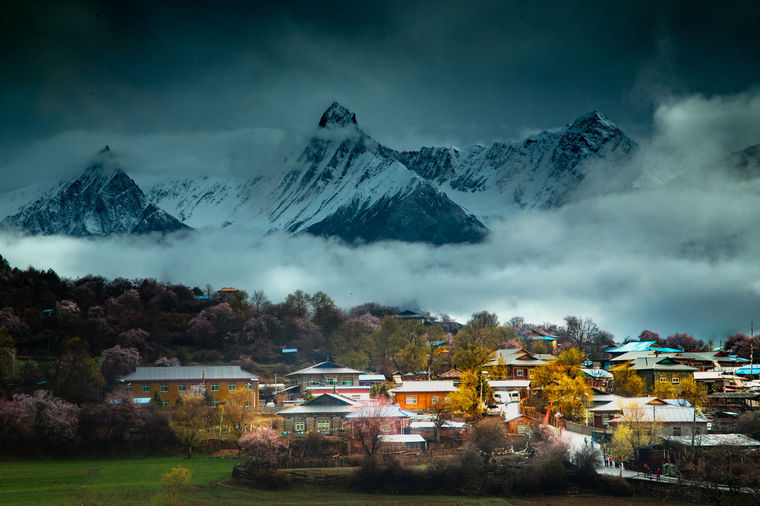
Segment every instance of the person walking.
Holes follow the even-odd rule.
[[[644,473],[647,478],[649,478],[649,466],[646,464],[644,464],[643,469]]]
[[[660,481],[661,472],[661,468],[659,467],[657,467],[656,470],[657,481]]]

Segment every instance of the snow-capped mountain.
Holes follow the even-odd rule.
[[[469,242],[477,242],[487,235],[486,227],[426,180],[407,168],[359,128],[354,114],[335,102],[323,113],[316,131],[304,149],[285,163],[282,169],[274,174],[236,181],[230,178],[186,178],[158,183],[148,190],[149,199],[194,227],[233,225],[265,233],[274,230],[338,237],[349,242],[376,241],[385,239],[428,242],[435,244]]]
[[[396,158],[423,177],[433,182],[454,201],[465,206],[485,221],[507,217],[524,208],[554,208],[576,199],[597,196],[605,193],[632,189],[637,175],[627,170],[623,163],[637,146],[617,126],[598,111],[581,116],[564,128],[540,133],[517,143],[496,142],[489,146],[474,145],[460,150],[452,147],[429,148],[398,153]]]
[[[95,158],[82,175],[65,181],[44,191],[38,197],[24,205],[16,213],[0,221],[0,227],[20,229],[33,234],[61,234],[79,236],[103,236],[112,234],[166,232],[190,228],[153,204],[148,203],[141,189],[118,165],[107,146]]]
[[[71,180],[33,199],[2,223],[37,233],[61,233],[87,235],[178,229],[181,225],[198,229],[232,227],[260,236],[275,231],[337,237],[349,242],[370,242],[384,239],[427,242],[435,244],[477,242],[487,236],[489,223],[507,219],[527,208],[555,208],[580,199],[629,190],[651,183],[645,181],[650,175],[632,169],[627,163],[638,146],[600,112],[587,113],[564,127],[540,133],[519,142],[503,142],[465,147],[426,147],[416,151],[399,152],[376,142],[359,127],[355,114],[335,102],[324,113],[306,145],[277,162],[277,167],[250,167],[249,175],[184,177],[155,175],[137,179],[145,193],[117,167],[107,151],[79,179]],[[29,189],[5,195],[1,200],[15,204],[34,193]]]

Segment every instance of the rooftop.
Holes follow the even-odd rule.
[[[726,446],[737,447],[756,447],[760,446],[760,442],[742,434],[699,434],[694,437],[694,443],[696,446],[709,447]],[[690,446],[692,442],[692,436],[667,436],[662,438],[667,441],[676,443],[683,446]]]
[[[458,390],[454,385],[452,380],[436,380],[434,381],[404,381],[401,386],[393,390],[394,393],[399,393],[432,392],[452,392]]]
[[[238,366],[179,366],[175,367],[137,367],[136,371],[121,378],[121,382],[159,381],[163,380],[172,381],[188,381],[199,382],[203,379],[207,381],[231,379],[238,380],[243,380],[258,381],[259,377],[253,374],[243,370]]]
[[[297,371],[285,375],[287,376],[308,375],[339,374],[365,374],[361,371],[340,366],[328,361],[325,361]]]

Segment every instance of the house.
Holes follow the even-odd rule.
[[[357,438],[356,427],[357,422],[369,419],[378,419],[380,424],[379,428],[381,434],[402,434],[406,433],[409,426],[412,415],[402,410],[398,404],[383,404],[376,402],[364,402],[345,417],[346,421],[349,425],[351,430],[352,438]]]
[[[517,336],[526,341],[531,342],[535,341],[542,342],[546,348],[554,353],[557,351],[558,337],[551,334],[540,328],[524,328],[516,330]]]
[[[193,388],[203,388],[216,403],[226,402],[231,393],[242,390],[250,393],[250,402],[252,406],[259,406],[259,377],[244,370],[237,366],[183,366],[181,367],[137,367],[136,371],[119,379],[124,391],[130,392],[134,398],[159,398],[164,405],[175,405],[181,394],[188,392]]]
[[[397,318],[404,321],[418,321],[423,323],[427,325],[435,323],[436,319],[434,317],[424,314],[408,310],[405,310],[394,316]]]
[[[730,355],[723,351],[711,351],[707,352],[686,352],[680,353],[674,357],[677,361],[696,368],[701,371],[707,371],[716,368],[734,367],[743,365],[749,360]]]
[[[687,377],[693,377],[693,373],[696,368],[680,363],[672,356],[659,357],[657,356],[648,356],[636,358],[627,363],[627,367],[635,371],[645,382],[649,390],[653,389],[656,382],[669,382],[673,384],[678,384],[683,379]]]
[[[459,381],[463,372],[455,367],[439,375],[439,379],[448,380],[454,380],[456,385]]]
[[[637,407],[656,406],[667,406],[669,405],[665,400],[654,397],[622,397],[614,395],[610,395],[611,399],[607,402],[593,407],[589,409],[589,413],[593,416],[593,426],[597,428],[606,429],[610,427],[609,422],[617,417],[622,415],[624,407],[633,406]],[[594,395],[591,399],[596,399],[601,396]]]
[[[433,381],[406,381],[399,387],[389,392],[395,396],[396,402],[400,405],[401,409],[420,410],[430,410],[441,404],[450,404],[451,401],[449,395],[457,389],[451,380],[437,380]]]
[[[532,371],[537,367],[547,362],[538,358],[526,350],[519,348],[512,349],[500,349],[493,352],[489,361],[483,366],[490,372],[493,377],[500,377],[506,379],[516,379],[529,380],[532,375]]]
[[[359,375],[359,385],[364,386],[371,386],[375,384],[381,384],[387,381],[385,375],[381,374],[369,374],[365,373]]]
[[[519,391],[520,399],[524,399],[529,396],[530,390],[530,381],[526,379],[524,380],[488,380],[489,384],[494,391]]]
[[[719,391],[724,391],[728,388],[738,388],[741,384],[741,379],[733,374],[722,371],[710,370],[712,371],[695,371],[693,375],[696,382],[704,384],[707,387],[708,393]]]
[[[611,380],[612,381],[613,377],[612,373],[603,369],[594,368],[596,369],[582,368],[581,371],[590,387],[608,391]]]
[[[650,431],[656,428],[657,433],[664,436],[687,436],[705,434],[710,420],[695,412],[695,408],[678,406],[670,404],[662,405],[655,403],[649,403],[642,406],[629,405],[623,407],[622,415],[609,422],[614,427],[622,423],[634,421],[639,424],[652,426]]]
[[[325,361],[303,369],[285,375],[290,378],[291,382],[299,385],[301,393],[306,392],[308,386],[360,386],[359,377],[364,372],[353,369],[340,366],[328,361]]]
[[[426,440],[421,436],[417,434],[394,434],[392,435],[380,435],[379,437],[383,450],[388,451],[419,450],[425,450],[427,446]]]
[[[663,347],[658,345],[656,341],[636,341],[623,344],[623,345],[605,350],[606,353],[610,353],[613,358],[628,352],[642,352],[640,351],[667,353],[676,353],[684,351],[679,349]]]
[[[344,426],[344,418],[360,406],[359,402],[331,393],[325,393],[299,405],[282,409],[277,413],[284,418],[284,432],[288,434],[303,435],[313,432],[332,434],[342,431]]]
[[[356,401],[369,401],[371,388],[370,386],[310,386],[306,389],[315,396],[325,393],[334,393]]]

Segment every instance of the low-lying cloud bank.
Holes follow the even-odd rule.
[[[760,211],[760,179],[741,182],[718,176],[722,184],[696,185],[675,176],[704,169],[732,152],[760,142],[760,94],[757,89],[731,96],[713,97],[694,96],[662,102],[655,115],[655,131],[650,140],[639,140],[648,158],[632,162],[674,170],[660,187],[586,200],[555,211],[528,211],[495,228],[483,244],[436,247],[392,242],[354,247],[317,237],[274,234],[261,239],[240,231],[203,231],[185,237],[84,239],[0,234],[0,253],[16,267],[54,268],[62,276],[76,277],[92,273],[112,277],[148,277],[191,285],[233,286],[250,291],[261,288],[276,302],[294,290],[325,291],[343,308],[371,301],[451,314],[464,322],[472,312],[488,309],[505,320],[518,314],[533,322],[561,322],[563,315],[574,314],[590,317],[622,339],[648,329],[661,333],[690,332],[703,339],[719,339],[736,332],[748,332],[751,320],[760,320],[760,236],[755,228]],[[267,160],[299,144],[297,136],[276,130],[119,139],[135,157],[133,165],[149,172],[229,173],[267,164]],[[29,150],[42,161],[54,161],[56,149],[80,149],[102,139],[83,133],[62,135],[49,150]],[[32,158],[17,166],[33,170]]]
[[[256,240],[239,231],[198,232],[187,237],[86,239],[0,235],[0,252],[16,267],[52,268],[63,276],[76,277],[95,272],[108,277],[149,277],[191,285],[233,286],[250,291],[261,288],[276,302],[294,290],[325,291],[343,308],[369,301],[398,305],[414,305],[436,313],[447,313],[464,320],[473,312],[485,309],[496,312],[504,320],[519,314],[531,322],[559,321],[567,314],[587,315],[621,339],[649,329],[665,334],[680,331],[718,340],[734,332],[746,331],[760,306],[760,237],[754,233],[755,217],[760,216],[758,191],[738,186],[728,193],[687,190],[659,190],[607,196],[553,211],[531,211],[495,229],[486,243],[475,245],[438,247],[390,242],[355,247],[311,236],[290,237],[279,234]]]

